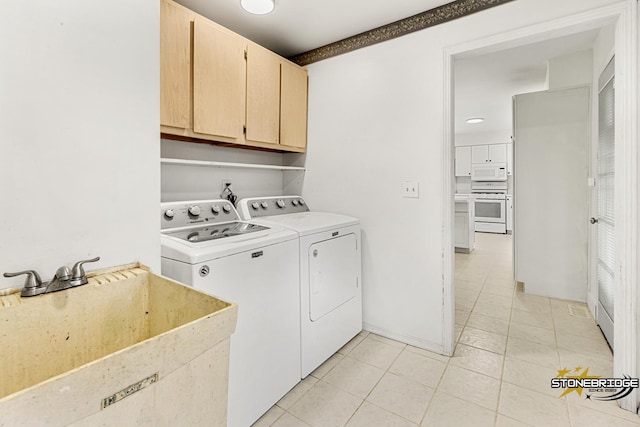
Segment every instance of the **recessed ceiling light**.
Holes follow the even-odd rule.
[[[484,122],[484,118],[470,118],[465,121],[470,124],[475,124]]]
[[[241,7],[246,11],[253,14],[262,15],[270,13],[274,10],[274,0],[240,0]]]

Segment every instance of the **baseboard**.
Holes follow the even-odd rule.
[[[407,344],[429,351],[439,354],[447,356],[444,352],[443,345],[433,342],[415,337],[394,333],[367,323],[363,323],[363,330],[372,333]]]

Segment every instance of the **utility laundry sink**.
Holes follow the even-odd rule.
[[[238,307],[150,272],[146,267],[136,264],[89,274],[89,284],[58,292],[23,299],[18,293],[0,296],[0,426],[35,425],[75,426],[114,425],[226,425],[229,349],[229,337],[235,331]]]

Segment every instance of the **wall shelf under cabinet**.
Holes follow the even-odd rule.
[[[165,158],[161,158],[161,164],[210,167],[246,169],[278,170],[281,171],[305,171],[305,167],[303,167],[257,164],[210,161],[192,160]]]

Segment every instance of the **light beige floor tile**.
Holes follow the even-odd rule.
[[[475,299],[469,299],[456,297],[455,300],[455,308],[459,310],[471,311],[475,303]]]
[[[416,353],[407,351],[403,351],[388,370],[391,372],[428,386],[432,388],[436,387],[446,367],[446,363],[420,355]]]
[[[394,374],[386,373],[381,380],[366,400],[415,423],[420,422],[426,410],[428,404],[433,394],[433,389],[403,377]]]
[[[511,308],[513,301],[512,296],[507,296],[497,295],[489,293],[482,291],[480,295],[477,300],[478,303],[488,303],[508,308]]]
[[[504,356],[491,352],[462,344],[459,344],[456,348],[455,352],[449,363],[452,365],[457,366],[495,378],[500,379],[502,375],[502,369]]]
[[[335,353],[321,365],[313,371],[310,375],[316,378],[321,379],[342,360],[345,356],[340,353]]]
[[[493,283],[486,283],[482,289],[481,293],[510,297],[512,297],[514,293],[514,286],[508,286],[496,285]]]
[[[455,292],[455,296],[456,300],[459,298],[473,300],[475,301],[478,298],[479,294],[479,289],[457,289],[456,287]]]
[[[499,319],[494,317],[487,316],[473,312],[470,315],[466,323],[466,327],[467,326],[502,335],[508,335],[509,325],[508,321]]]
[[[458,324],[464,325],[466,322],[470,314],[470,311],[457,309],[455,311],[455,323]]]
[[[286,412],[281,408],[275,405],[268,411],[251,426],[254,427],[268,427],[272,426],[275,421]]]
[[[550,329],[554,329],[553,321],[551,316],[539,313],[534,313],[520,310],[516,309],[512,309],[511,322],[521,323],[523,324]]]
[[[578,318],[574,317],[558,319],[558,318],[554,316],[554,322],[556,331],[568,334],[580,336],[586,338],[598,340],[604,339],[603,338],[602,332],[594,321],[590,319]]]
[[[478,280],[474,281],[458,279],[457,275],[454,279],[455,287],[455,292],[458,292],[460,290],[465,290],[472,291],[478,293],[483,286],[483,282]]]
[[[358,345],[370,334],[366,331],[362,331],[357,335],[340,349],[338,352],[344,355],[349,354],[349,352],[353,350]]]
[[[362,362],[356,360],[346,356],[342,361],[335,366],[323,379],[325,381],[345,391],[347,391],[359,397],[364,399],[374,387],[384,374],[383,370]]]
[[[348,423],[346,427],[370,427],[374,426],[397,427],[410,427],[417,425],[399,416],[385,410],[368,402],[364,402]]]
[[[407,351],[419,354],[423,356],[438,360],[445,363],[449,361],[451,357],[440,354],[424,349],[409,345],[404,350]]]
[[[362,400],[353,395],[343,391],[332,385],[320,380],[287,411],[291,414],[314,427],[343,427],[349,419],[355,412],[362,402]]]
[[[497,318],[502,320],[509,321],[511,313],[511,310],[508,308],[493,304],[487,303],[476,303],[474,309],[474,313],[480,314],[488,316]]]
[[[371,332],[368,336],[370,339],[387,344],[391,346],[398,347],[404,349],[406,346],[406,344],[396,340],[385,337],[372,333]]]
[[[543,314],[547,316],[551,316],[551,309],[550,305],[548,301],[544,302],[531,301],[527,300],[522,300],[514,297],[512,308],[523,311]]]
[[[558,351],[561,363],[561,367],[569,369],[581,368],[580,371],[584,368],[589,367],[589,371],[594,375],[599,375],[603,377],[612,377],[613,373],[613,364],[612,359],[607,360],[600,357],[595,357],[590,354],[583,354],[563,349],[559,349]]]
[[[463,331],[459,341],[460,343],[496,353],[499,354],[504,354],[506,346],[507,337],[503,335],[497,334],[479,329],[477,329],[467,326]]]
[[[273,427],[309,427],[309,424],[308,424],[292,415],[288,413],[283,414],[273,425]]]
[[[402,348],[383,343],[367,337],[356,347],[349,353],[349,356],[358,360],[372,365],[385,370],[390,366],[403,349]]]
[[[459,340],[462,334],[464,327],[463,325],[456,323],[455,326],[455,342],[457,343]]]
[[[598,401],[586,399],[582,396],[579,396],[575,393],[570,393],[566,399],[570,406],[575,405],[581,407],[585,407],[591,410],[599,412],[611,417],[620,418],[635,424],[636,425],[640,425],[640,417],[633,412],[625,410],[619,407],[616,401]]]
[[[492,411],[439,391],[437,391],[434,396],[421,426],[454,427],[469,425],[476,427],[493,427],[496,413]]]
[[[530,424],[526,424],[521,422],[505,416],[501,414],[497,414],[496,422],[495,426],[498,427],[527,427],[532,425]]]
[[[515,322],[510,324],[509,332],[509,336],[545,345],[552,347],[556,347],[556,337],[554,331],[546,328],[542,328],[530,325],[526,325]]]
[[[558,398],[562,391],[555,390],[551,388],[550,382],[557,374],[557,369],[542,366],[514,358],[506,357],[505,361],[502,381],[509,383],[534,391]]]
[[[296,386],[277,402],[277,406],[278,406],[286,410],[289,408],[297,401],[306,393],[310,390],[313,385],[319,380],[312,376],[308,376],[303,380],[299,383]]]
[[[447,368],[438,388],[438,391],[441,391],[491,410],[495,410],[497,405],[500,386],[500,381],[494,378],[464,369],[450,364]]]
[[[547,366],[553,369],[559,369],[559,360],[557,351],[555,346],[552,347],[519,339],[515,337],[510,337],[507,343],[506,356],[526,361],[543,366]]]
[[[557,338],[558,348],[561,348],[579,353],[588,354],[594,357],[602,358],[606,360],[610,360],[612,356],[611,350],[609,348],[604,339],[598,340],[580,337],[575,335],[568,334],[561,332],[556,333]]]
[[[589,426],[591,425],[596,426],[619,427],[637,427],[640,423],[640,419],[636,422],[617,417],[580,405],[576,405],[569,403],[569,411],[572,425],[577,426]]]
[[[500,402],[498,412],[502,414],[522,422],[529,423],[535,426],[548,427],[560,426],[563,427],[569,426],[569,418],[566,401],[532,391],[507,383],[503,383],[500,398]]]

